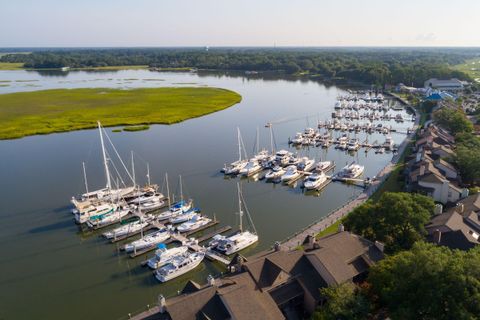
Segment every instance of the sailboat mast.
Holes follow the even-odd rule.
[[[131,157],[132,173],[132,178],[134,186],[134,188],[136,187],[135,172],[134,159],[134,155],[132,150],[131,153]]]
[[[183,200],[183,190],[182,183],[182,179],[181,175],[179,175],[180,191],[180,200]]]
[[[238,182],[237,185],[238,200],[239,208],[239,228],[240,232],[243,232],[243,227],[242,218],[243,214],[242,207],[241,196],[240,185]]]
[[[98,125],[100,136],[102,152],[104,163],[105,172],[107,184],[107,187],[110,191],[111,189],[111,183],[109,170],[108,166],[108,162],[105,149],[103,136],[100,123],[98,120]]]
[[[150,172],[149,167],[149,163],[147,163],[147,180],[148,186],[151,186]]]
[[[89,191],[88,188],[88,184],[86,172],[85,164],[86,163],[82,162],[83,170],[84,180],[86,192],[88,195]]]
[[[256,134],[256,154],[260,153],[259,152],[259,128],[257,125]]]
[[[165,173],[165,177],[166,183],[167,195],[169,209],[171,206],[170,193],[169,188],[168,177],[168,173]]]
[[[274,146],[273,135],[273,127],[271,124],[270,129],[270,141],[272,154],[276,153],[275,152]]]
[[[240,161],[242,160],[241,151],[241,141],[240,130],[238,126],[237,128],[237,132],[238,144],[239,160]]]

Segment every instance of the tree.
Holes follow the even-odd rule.
[[[327,300],[324,304],[318,308],[316,312],[313,314],[312,319],[317,320],[344,320],[363,319],[367,318],[372,308],[371,303],[360,288],[356,287],[353,283],[348,282],[335,287],[321,288],[321,295]]]
[[[467,252],[459,251],[424,243],[418,241],[410,251],[404,251],[388,257],[370,269],[368,280],[371,286],[371,294],[377,297],[379,305],[387,308],[389,314],[392,319],[477,319],[480,314],[480,266],[480,251],[478,247]]]
[[[434,204],[432,199],[423,195],[397,192],[398,193],[385,192],[376,203],[369,202],[357,208],[347,216],[344,223],[345,227],[351,231],[373,241],[377,240],[385,243],[387,252],[395,252],[402,249],[408,249],[417,241],[423,239],[426,234],[424,226],[433,214]]]
[[[473,125],[460,110],[457,110],[449,108],[443,108],[438,111],[434,113],[434,120],[441,126],[448,130],[454,135],[465,132],[473,132]]]
[[[463,145],[459,145],[456,151],[455,162],[460,172],[463,182],[470,184],[480,184],[480,149],[476,148],[470,148]]]

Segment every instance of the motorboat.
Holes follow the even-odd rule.
[[[296,165],[291,165],[286,168],[286,172],[281,176],[281,181],[284,182],[288,182],[292,180],[294,180],[300,176],[300,173],[299,173]]]
[[[298,132],[297,132],[294,137],[290,142],[295,145],[300,145],[304,143],[305,138],[302,133]]]
[[[385,148],[383,147],[381,147],[375,150],[376,155],[377,154],[383,154],[385,152]]]
[[[354,139],[350,139],[350,140],[347,147],[348,151],[357,151],[360,147],[360,145],[358,139],[352,138]]]
[[[278,165],[276,165],[265,175],[265,179],[268,180],[275,180],[281,178],[282,175],[285,174],[285,169],[282,167]]]
[[[315,169],[316,172],[327,172],[332,169],[335,165],[333,161],[321,161],[316,164]]]
[[[212,220],[209,218],[201,216],[196,216],[191,219],[183,223],[176,227],[177,231],[182,232],[191,232],[196,230],[210,223]]]
[[[152,269],[157,269],[161,267],[170,262],[173,258],[177,256],[186,254],[188,251],[188,247],[184,246],[176,247],[169,249],[162,243],[158,245],[160,248],[155,251],[155,255],[147,261],[147,265]]]
[[[159,244],[169,239],[170,237],[170,231],[164,229],[159,230],[144,236],[142,238],[125,245],[124,249],[127,252],[133,252],[137,250],[143,250],[147,248],[150,248]]]
[[[97,219],[101,217],[112,213],[116,211],[118,207],[115,203],[101,203],[97,205],[90,203],[84,207],[79,206],[75,214],[75,219],[76,223],[81,224],[85,223],[91,219]]]
[[[357,164],[354,162],[349,165],[345,166],[339,174],[340,177],[349,179],[353,179],[359,177],[364,171],[364,166]]]
[[[244,168],[242,168],[239,172],[241,175],[246,176],[251,176],[263,170],[263,167],[262,167],[257,159],[251,159]]]
[[[217,238],[217,243],[214,249],[226,255],[230,255],[242,250],[249,246],[254,244],[254,243],[258,242],[258,235],[254,234],[249,231],[242,231],[244,232],[239,232],[229,237],[220,236],[221,238]]]
[[[286,150],[283,149],[276,152],[275,158],[275,162],[281,166],[284,166],[288,164],[289,159],[292,153]]]
[[[188,252],[182,255],[178,255],[174,257],[165,265],[156,270],[155,277],[161,282],[165,282],[175,278],[184,274],[192,270],[198,266],[203,260],[205,256],[205,252],[200,252],[188,253]]]
[[[307,158],[309,157],[304,157],[302,158],[301,158],[299,163],[297,164],[297,168],[299,171],[303,171],[303,172],[312,170],[313,169],[315,164],[315,160],[311,159]]]
[[[320,173],[315,173],[310,175],[304,182],[304,187],[308,190],[316,190],[320,188],[325,184],[328,179],[324,172],[318,172]]]
[[[248,160],[239,160],[234,162],[229,165],[224,167],[223,170],[222,170],[225,175],[236,175],[248,164]]]

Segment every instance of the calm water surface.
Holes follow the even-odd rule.
[[[223,270],[219,265],[207,262],[193,272],[165,284],[158,283],[149,270],[139,265],[145,256],[132,260],[118,250],[118,245],[107,244],[97,233],[82,234],[72,220],[69,202],[71,196],[83,192],[82,161],[86,163],[90,188],[100,187],[105,184],[101,163],[99,138],[96,129],[27,138],[0,142],[0,253],[0,319],[78,319],[93,318],[118,319],[154,303],[158,294],[173,295],[190,279],[204,283],[208,274],[217,274]],[[216,216],[223,225],[237,225],[236,179],[225,179],[218,171],[226,163],[236,159],[236,126],[240,127],[248,152],[252,153],[256,128],[260,128],[260,145],[269,146],[269,135],[264,123],[273,122],[277,148],[288,148],[287,139],[308,125],[315,126],[317,120],[329,119],[336,97],[344,91],[334,86],[327,87],[317,82],[280,79],[255,79],[223,74],[159,73],[143,70],[129,70],[113,72],[44,73],[20,71],[0,71],[0,93],[60,88],[101,87],[216,86],[239,92],[243,98],[241,103],[224,111],[170,126],[154,125],[147,131],[131,133],[109,133],[122,157],[127,160],[131,150],[135,152],[137,177],[145,183],[146,163],[150,163],[151,179],[161,185],[165,172],[169,173],[171,190],[178,192],[178,174],[183,176],[185,193],[210,217]],[[270,184],[260,181],[242,180],[245,197],[260,237],[258,245],[243,252],[248,255],[270,247],[274,241],[282,239],[323,216],[360,192],[359,188],[331,182],[320,194],[305,195],[300,188]],[[376,155],[362,150],[352,155],[331,148],[327,151],[317,148],[298,150],[299,155],[336,161],[339,167],[354,160],[366,166],[365,176],[373,176],[391,160],[391,154]],[[390,122],[396,128],[405,131],[412,123],[397,124]],[[405,138],[403,134],[392,134],[396,144]],[[368,139],[383,142],[385,136],[375,135]],[[359,139],[364,140],[364,134],[358,134]]]

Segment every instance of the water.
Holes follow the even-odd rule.
[[[217,274],[223,270],[218,264],[207,262],[193,272],[165,284],[158,283],[148,269],[139,266],[146,256],[131,259],[118,250],[118,245],[107,244],[97,233],[83,234],[73,222],[69,202],[71,196],[83,192],[82,161],[86,163],[90,188],[102,187],[104,183],[98,134],[95,129],[27,138],[0,142],[0,253],[0,319],[68,319],[99,318],[116,319],[154,304],[158,294],[172,295],[182,288],[188,278],[204,283],[208,274]],[[240,127],[248,152],[252,152],[256,128],[260,127],[261,145],[269,146],[268,130],[264,126],[268,121],[273,123],[278,148],[288,148],[287,139],[308,125],[315,126],[317,119],[329,119],[336,98],[342,89],[307,80],[247,78],[241,75],[173,73],[160,73],[143,70],[130,70],[114,72],[92,72],[44,73],[20,71],[0,71],[0,93],[56,88],[103,87],[210,86],[222,87],[239,92],[243,98],[242,103],[223,111],[170,126],[154,125],[147,131],[109,134],[121,155],[128,160],[131,149],[135,152],[137,177],[145,183],[146,163],[150,163],[151,179],[161,185],[165,172],[169,173],[171,190],[178,192],[178,175],[182,174],[185,192],[206,215],[218,217],[222,225],[237,225],[236,179],[225,179],[218,171],[224,164],[237,158],[236,126]],[[262,181],[242,180],[245,197],[260,237],[260,242],[243,253],[248,255],[270,247],[274,241],[283,239],[326,214],[360,192],[360,188],[332,182],[319,194],[304,195],[301,189],[266,183]],[[299,154],[336,161],[339,168],[354,160],[366,166],[365,176],[373,176],[391,160],[391,154],[375,155],[372,151],[366,154],[362,149],[353,156],[332,148],[327,151],[317,148],[298,150]],[[396,124],[391,123],[403,132],[412,123]],[[399,144],[405,135],[393,133],[394,141]],[[369,140],[383,142],[385,136],[375,135]]]

